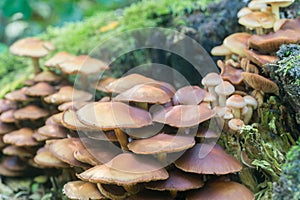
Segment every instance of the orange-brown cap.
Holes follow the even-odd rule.
[[[66,139],[53,140],[55,141],[49,143],[49,149],[52,154],[60,160],[69,164],[72,166],[75,166],[85,168],[89,166],[90,165],[85,164],[80,162],[74,158],[74,152],[80,149],[81,149],[85,148],[81,142],[79,138],[64,138]]]
[[[41,127],[37,130],[40,135],[45,136],[49,138],[57,139],[60,138],[66,138],[69,132],[69,130],[68,130],[63,127],[55,125],[46,125]]]
[[[109,89],[108,91],[106,87],[111,83],[116,80],[115,78],[111,77],[106,77],[108,78],[100,79],[98,82],[94,83],[93,87],[97,90],[100,91],[107,93],[109,93]]]
[[[41,97],[53,94],[55,91],[54,87],[47,83],[43,82],[40,82],[36,84],[30,87],[29,86],[25,92],[26,95],[36,97]]]
[[[259,91],[263,91],[265,93],[273,93],[277,95],[279,95],[279,89],[276,83],[260,75],[246,72],[243,72],[242,75],[244,82],[254,89]]]
[[[280,46],[283,44],[292,44],[297,43],[300,41],[300,37],[297,33],[297,31],[288,29],[289,30],[278,30],[277,32],[264,35],[252,35],[249,39],[248,43],[250,47],[261,52],[265,52],[269,53],[278,51]]]
[[[223,79],[224,80],[228,81],[235,85],[242,83],[242,78],[241,73],[244,71],[241,69],[239,69],[232,66],[228,64],[226,64],[220,60],[218,60],[217,63],[221,70],[221,75]]]
[[[54,50],[54,45],[49,42],[44,42],[37,38],[23,38],[25,39],[21,39],[12,44],[9,49],[12,54],[20,56],[33,57],[37,58],[46,56],[49,52],[49,51]]]
[[[66,74],[83,74],[85,75],[94,74],[101,71],[105,70],[109,68],[108,64],[103,62],[103,61],[93,58],[87,55],[79,55],[81,56],[76,56],[74,59],[68,60],[59,64],[60,69]]]
[[[112,93],[120,93],[125,91],[131,88],[136,85],[141,84],[143,84],[156,83],[157,81],[139,74],[135,74],[135,73],[120,78],[112,82],[106,86],[107,91],[111,92]]]
[[[146,182],[145,187],[148,189],[160,191],[166,191],[164,190],[173,191],[184,191],[188,190],[201,188],[204,184],[202,180],[202,175],[187,173],[177,169],[175,169],[169,172],[169,178],[165,180],[156,181],[147,183]]]
[[[235,33],[228,36],[224,39],[223,44],[228,48],[234,53],[241,56],[244,56],[244,50],[247,46],[248,42],[248,40],[251,36],[251,34],[244,32],[238,32],[240,33]]]
[[[101,183],[123,185],[133,185],[142,182],[148,182],[156,180],[163,180],[168,178],[168,174],[166,170],[161,166],[161,164],[152,158],[145,156],[136,155],[131,153],[122,153],[114,158],[109,162],[105,164],[96,166],[85,171],[77,175],[81,180],[97,183]]]
[[[45,66],[50,67],[58,68],[58,65],[64,62],[71,60],[75,58],[76,57],[66,52],[62,51],[57,53],[52,57],[44,63]]]
[[[203,103],[199,105],[179,105],[162,109],[157,112],[156,111],[153,115],[153,121],[170,125],[170,126],[179,127],[191,127],[199,124],[211,118],[215,115],[214,111],[208,108],[206,104]]]
[[[63,86],[63,87],[59,89],[59,91],[55,93],[44,98],[44,99],[47,103],[56,104],[60,104],[73,101],[88,101],[92,99],[92,94],[82,90],[78,90],[74,88],[71,86]]]
[[[12,92],[6,94],[5,97],[7,99],[12,101],[16,101],[20,102],[27,101],[31,100],[31,98],[27,97],[25,93],[27,89],[27,87],[23,87],[23,88],[16,90]]]
[[[126,102],[130,101],[135,102],[142,102],[156,104],[162,104],[166,103],[170,101],[170,97],[169,96],[164,90],[157,87],[155,87],[149,84],[138,84],[140,85],[136,85],[129,89],[121,93],[114,98],[112,99],[115,101],[119,101]]]
[[[215,47],[211,50],[211,54],[214,56],[227,56],[232,54],[233,52],[223,44]]]
[[[152,124],[150,113],[144,110],[130,106],[126,104],[119,102],[97,102],[91,103],[86,105],[77,111],[77,115],[79,120],[83,123],[89,126],[98,128],[102,129],[119,128],[137,128],[145,126]]]
[[[46,71],[41,72],[34,77],[33,80],[33,81],[38,82],[43,82],[56,83],[60,81],[61,81],[62,77],[50,71],[44,70]]]
[[[269,55],[262,54],[256,51],[251,49],[252,50],[246,49],[248,50],[245,50],[246,57],[251,61],[259,66],[264,66],[265,64],[272,63],[276,63],[279,59],[278,57]]]
[[[192,191],[188,193],[186,199],[189,200],[212,199],[217,200],[231,200],[235,199],[244,200],[254,200],[254,194],[247,188],[243,185],[232,181],[213,181],[215,182],[206,183],[204,187],[198,190]]]
[[[36,120],[41,118],[46,117],[49,115],[49,112],[46,110],[34,105],[27,105],[26,107],[16,110],[13,115],[16,120]]]
[[[162,133],[164,134],[159,134],[152,137],[151,138],[136,140],[133,141],[128,144],[128,148],[135,153],[140,154],[153,154],[166,153],[170,153],[182,151],[190,148],[194,146],[195,142],[194,138],[193,136],[185,135],[174,135],[166,134]]]
[[[13,145],[8,145],[10,146],[7,146],[2,150],[3,154],[11,156],[19,156],[21,158],[29,158],[33,157],[34,153],[35,153],[34,149],[30,149],[26,148]]]
[[[235,158],[228,154],[217,144],[213,146],[208,144],[197,144],[192,148],[188,150],[177,160],[175,162],[176,167],[184,171],[189,172],[201,174],[219,174],[217,175],[233,173],[241,171],[242,166]]]
[[[86,125],[79,121],[75,111],[70,109],[69,110],[65,110],[63,113],[61,122],[63,126],[69,129],[74,130],[79,130],[84,131],[82,130],[89,131],[96,131],[97,129],[90,127],[87,125]]]
[[[101,194],[96,185],[96,184],[91,183],[82,181],[72,181],[67,183],[66,183],[63,188],[63,191],[66,196],[70,199],[80,199],[84,200],[86,199],[93,200],[106,199],[106,197]]]
[[[33,130],[29,128],[21,128],[21,129],[8,133],[3,137],[3,141],[8,144],[12,144],[18,146],[36,146],[40,144],[32,137],[33,133]]]
[[[47,147],[43,147],[39,149],[33,160],[37,165],[41,167],[52,168],[68,168],[69,166],[68,164],[55,157],[49,150]]]
[[[14,117],[14,112],[17,110],[13,109],[11,110],[10,110],[3,112],[0,116],[0,120],[5,123],[14,123],[16,121]]]
[[[261,12],[255,11],[257,12],[252,12],[245,15],[240,18],[238,22],[239,22],[239,24],[243,25],[248,28],[251,29],[259,28],[259,27],[267,29],[272,28],[275,22],[275,18],[272,13],[266,12]]]

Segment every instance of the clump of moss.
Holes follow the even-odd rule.
[[[296,200],[300,199],[300,140],[299,140],[296,145],[291,148],[287,155],[287,159],[285,163],[282,168],[282,173],[279,179],[278,183],[274,184],[274,190],[273,199],[276,200]]]

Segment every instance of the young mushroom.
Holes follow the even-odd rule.
[[[227,81],[223,81],[222,83],[216,86],[215,91],[217,93],[219,102],[219,106],[226,106],[226,100],[227,96],[232,95],[230,94],[234,93],[235,89],[233,85],[229,82]]]
[[[41,71],[39,63],[39,58],[46,56],[49,52],[50,51],[54,50],[54,45],[49,42],[44,42],[37,38],[26,38],[19,40],[12,44],[9,49],[12,54],[20,56],[31,57],[33,64],[34,69],[34,73],[37,74]]]
[[[279,8],[282,7],[286,7],[290,5],[295,1],[293,0],[263,0],[263,2],[264,2],[271,5],[272,11],[272,12],[275,16],[275,19],[278,20],[280,19]]]
[[[248,108],[248,109],[244,116],[243,115],[243,120],[245,124],[248,124],[250,121],[252,117],[253,111],[253,110],[257,108],[258,104],[256,100],[256,99],[249,95],[243,97],[245,102],[246,102],[246,104]]]
[[[232,112],[234,116],[234,118],[240,119],[241,117],[241,111],[246,105],[246,104],[242,96],[235,94],[231,96],[226,100],[226,106],[232,109]]]

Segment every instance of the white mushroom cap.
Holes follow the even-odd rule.
[[[246,106],[246,103],[241,95],[233,94],[235,95],[230,96],[226,101],[226,106],[234,108],[240,108],[240,109]]]
[[[208,74],[202,79],[201,83],[203,83],[201,84],[207,87],[219,85],[222,81],[222,79],[220,75],[216,73],[213,72]]]
[[[255,98],[249,95],[243,97],[245,102],[246,102],[247,105],[251,105],[254,109],[257,109],[258,104]]]
[[[240,119],[231,119],[228,123],[229,128],[232,130],[237,131],[241,129],[244,124],[244,122]]]
[[[224,95],[226,96],[232,94],[235,90],[234,86],[229,82],[227,81],[223,81],[223,82],[216,86],[215,91],[218,95]]]

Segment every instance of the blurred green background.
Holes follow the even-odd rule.
[[[138,2],[140,0],[38,0],[0,0],[0,52],[5,50],[11,43],[22,37],[36,35],[43,32],[49,25],[54,26],[62,26],[67,22],[76,22],[102,11],[113,10],[127,6],[134,2]]]

